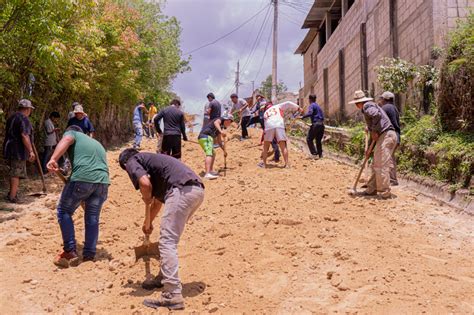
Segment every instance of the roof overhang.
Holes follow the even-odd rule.
[[[295,54],[303,54],[306,52],[316,36],[318,32],[318,30],[316,29],[310,29],[307,33],[305,37],[295,52]]]
[[[341,10],[341,0],[315,0],[315,1],[308,14],[304,22],[302,27],[303,29],[310,28],[319,28],[324,20],[327,12],[329,11],[333,14],[340,14]]]

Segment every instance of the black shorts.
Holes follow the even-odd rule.
[[[181,135],[165,135],[164,137],[163,135],[162,147],[161,152],[164,154],[169,155],[178,159],[182,158],[181,157]]]

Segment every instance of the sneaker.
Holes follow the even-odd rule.
[[[184,310],[185,308],[184,303],[184,299],[181,293],[175,294],[168,292],[162,292],[161,297],[158,299],[145,299],[143,303],[145,306],[156,309],[160,307],[165,307],[169,309],[170,310]]]
[[[87,262],[89,261],[94,262],[95,257],[93,256],[84,256],[82,260],[82,262]]]
[[[319,159],[319,156],[316,154],[310,154],[309,157],[309,159],[315,159],[313,160]]]
[[[391,181],[390,184],[392,186],[398,186],[399,185],[398,181]]]
[[[68,268],[70,266],[77,266],[79,262],[79,258],[75,250],[68,252],[64,251],[56,256],[53,262],[56,266],[64,268]]]
[[[204,177],[204,179],[213,180],[218,178],[218,176],[214,175],[211,173],[207,173]]]
[[[210,174],[217,176],[219,176],[219,172],[213,171],[211,171]]]
[[[213,147],[215,149],[220,148],[220,145],[218,144],[214,144]]]
[[[161,274],[158,274],[155,278],[147,281],[146,279],[141,285],[143,289],[148,290],[153,290],[156,288],[161,288],[165,285],[162,284],[162,280],[163,278]]]
[[[9,194],[7,195],[6,195],[4,199],[6,199],[4,200],[10,203],[16,204],[20,204],[23,203],[19,200],[18,196],[13,197],[12,199]]]
[[[259,162],[257,165],[260,169],[261,168],[265,169],[266,168],[264,163],[263,162]]]

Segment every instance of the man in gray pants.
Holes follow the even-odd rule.
[[[168,155],[148,153],[140,153],[135,149],[126,149],[120,154],[119,161],[121,167],[126,170],[135,188],[141,192],[142,198],[146,205],[150,205],[150,216],[152,222],[160,210],[163,203],[165,204],[160,226],[159,248],[161,259],[161,267],[159,275],[155,278],[154,286],[163,288],[160,299],[146,299],[143,304],[151,308],[165,307],[173,310],[184,309],[184,299],[182,295],[182,286],[178,274],[179,269],[177,247],[187,222],[204,200],[204,186],[200,178],[188,167],[180,161]],[[153,230],[153,225],[147,231],[144,225],[142,231],[146,234],[151,234]],[[154,287],[146,287],[147,290]]]

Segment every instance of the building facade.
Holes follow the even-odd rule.
[[[352,118],[356,112],[356,107],[346,105],[352,98],[355,90],[361,89],[373,96],[382,92],[377,84],[375,69],[384,57],[397,57],[418,64],[437,64],[437,47],[444,47],[447,33],[456,26],[458,19],[466,17],[474,9],[474,0],[315,0],[302,26],[309,31],[295,53],[303,55],[304,61],[304,87],[299,91],[300,103],[307,105],[309,94],[316,94],[327,116],[340,121]]]

